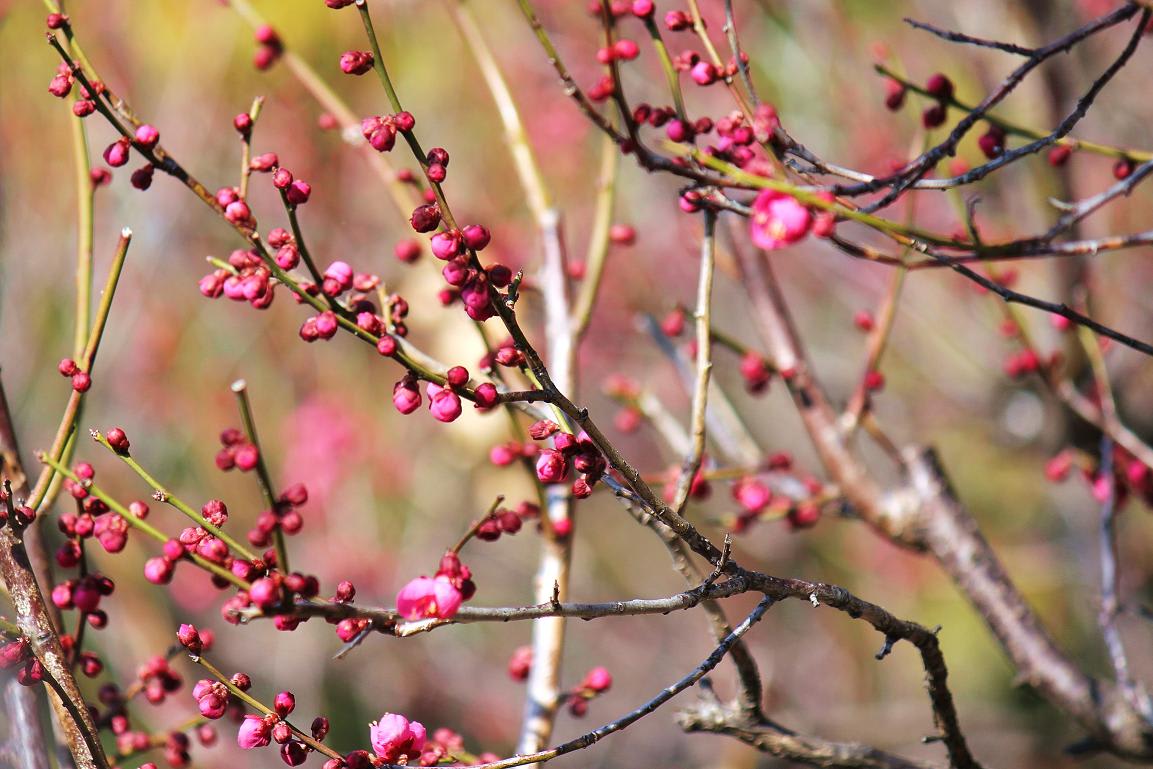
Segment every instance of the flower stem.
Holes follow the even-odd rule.
[[[256,473],[263,498],[270,511],[275,512],[277,503],[265,460],[264,450],[259,441],[245,380],[241,379],[234,382],[231,386],[231,390],[235,394],[247,438],[257,451]],[[289,571],[288,557],[283,532],[278,524],[273,533],[278,569],[286,575]]]
[[[128,525],[143,532],[148,536],[162,544],[168,541],[169,537],[150,524],[134,515],[125,507],[93,483],[84,482],[87,491],[102,501],[114,512],[122,517]],[[207,571],[226,580],[243,590],[247,590],[251,585],[238,577],[230,571],[194,553],[187,553],[188,559]],[[39,461],[51,467],[58,473],[76,483],[81,483],[80,479],[70,470],[42,451],[38,456]]]
[[[239,191],[240,198],[246,200],[250,178],[252,173],[251,162],[252,155],[251,150],[252,130],[253,132],[265,98],[258,96],[253,101],[248,113],[252,122],[249,130],[242,137],[241,177]]]
[[[503,495],[498,495],[493,502],[484,516],[474,522],[462,538],[451,548],[451,552],[459,554],[460,551],[469,540],[474,537],[481,526],[492,517],[505,498]]]
[[[226,687],[232,695],[259,712],[265,715],[276,715],[275,711],[239,688],[215,666],[202,656],[189,654],[190,659],[206,670]],[[315,739],[310,735],[302,731],[286,719],[279,719],[288,726],[294,735],[302,742],[317,751],[331,758],[343,760],[343,756],[338,752]]]
[[[81,370],[91,374],[106,324],[132,235],[132,231],[125,227],[121,233],[97,311],[83,354],[77,363]],[[69,455],[84,394],[73,389],[50,450],[50,456],[59,461],[66,461],[65,456]],[[48,495],[54,476],[54,470],[48,464],[40,474],[26,504],[39,512],[54,495]]]
[[[184,501],[170,492],[156,479],[143,468],[129,453],[118,451],[111,446],[106,437],[97,431],[93,431],[92,436],[98,443],[115,454],[147,484],[153,489],[158,500],[178,510],[200,527],[204,529],[225,543],[236,553],[249,560],[259,560],[257,556],[221,529],[205,519],[203,515],[192,508]]]

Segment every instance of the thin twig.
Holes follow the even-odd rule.
[[[131,230],[125,227],[121,233],[93,324],[82,358],[76,362],[81,371],[91,374],[95,366],[96,356],[101,342],[132,236]],[[52,444],[50,454],[53,458],[64,461],[69,443],[74,437],[83,396],[82,392],[74,390],[71,394]],[[53,475],[52,466],[45,466],[39,476],[26,503],[39,512],[45,505]]]
[[[942,39],[952,42],[990,48],[1025,57],[1031,57],[1037,54],[1037,49],[1020,46],[1010,43],[980,38],[953,31],[943,29],[927,23],[918,21],[911,18],[905,18],[904,22],[916,29],[926,31]]]
[[[694,313],[696,333],[696,382],[692,398],[690,426],[691,443],[690,450],[683,458],[680,475],[671,505],[672,509],[682,516],[696,474],[700,468],[704,457],[706,438],[706,414],[708,406],[708,392],[712,369],[711,322],[712,296],[716,246],[716,212],[707,209],[704,213],[704,229],[701,242],[697,305]]]
[[[270,512],[275,512],[278,505],[270,475],[267,468],[264,449],[259,440],[245,380],[239,378],[230,387],[235,395],[248,441],[256,448],[257,456],[256,470],[258,481],[265,504]],[[288,574],[290,569],[283,531],[278,524],[273,530],[273,538],[277,561],[277,567],[283,574]]]

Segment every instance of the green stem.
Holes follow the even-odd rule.
[[[12,640],[20,638],[23,634],[19,626],[0,617],[0,634],[3,634]]]
[[[251,561],[260,560],[257,556],[221,529],[205,519],[203,515],[192,508],[180,498],[174,495],[140,465],[129,453],[115,450],[103,434],[93,430],[92,436],[98,443],[116,455],[146,483],[152,488],[160,501],[178,510],[198,526],[204,529],[225,543],[236,553]]]
[[[189,654],[190,659],[205,669],[226,687],[232,695],[264,715],[276,715],[275,711],[262,703],[238,687],[215,666],[202,656]],[[330,747],[320,742],[301,730],[285,719],[280,718],[281,722],[285,723],[299,740],[319,752],[331,758],[343,759],[342,755]]]
[[[124,228],[121,233],[93,324],[81,359],[77,362],[81,370],[91,375],[124,263],[132,235],[131,230]],[[74,390],[70,397],[50,450],[50,456],[58,461],[63,459],[73,438],[83,397],[83,393]],[[39,512],[48,498],[48,492],[54,476],[54,472],[50,465],[41,472],[26,504]]]
[[[302,230],[299,223],[297,212],[297,206],[289,202],[286,190],[280,190],[282,201],[286,211],[299,255],[306,266],[318,290],[323,286],[323,279],[314,262],[306,245]],[[333,311],[340,315],[341,308],[337,305],[335,299],[326,296]]]
[[[394,112],[399,113],[404,111],[390,76],[384,64],[383,57],[367,5],[367,0],[355,0],[373,55],[373,68],[385,91],[389,102]],[[426,154],[423,150],[414,132],[410,130],[401,132],[413,155],[421,168],[438,204],[443,222],[450,229],[457,229],[457,224],[445,198],[441,184],[428,176],[429,165]]]
[[[128,525],[143,532],[156,541],[162,544],[166,543],[170,538],[150,524],[134,515],[125,507],[93,483],[84,482],[87,491],[102,501],[114,512],[122,517]],[[195,553],[187,553],[186,557],[200,567],[244,590],[249,589],[250,584],[238,577],[229,570],[203,558]],[[45,453],[41,451],[38,455],[39,461],[51,467],[58,473],[76,483],[81,483],[80,479],[70,470]]]
[[[74,117],[71,122],[77,201],[77,263],[75,279],[77,291],[73,357],[78,358],[82,355],[87,345],[90,325],[94,239],[94,186],[91,181],[89,152],[85,126],[81,118]]]
[[[602,139],[601,165],[596,198],[594,218],[590,234],[586,259],[586,273],[577,299],[573,323],[573,335],[578,340],[583,336],[591,320],[591,316],[598,296],[610,246],[610,236],[616,193],[616,184],[619,168],[619,153],[615,141],[605,134]]]
[[[106,91],[95,100],[96,108],[115,130],[131,142],[133,147],[154,165],[175,177],[214,212],[223,217],[223,210],[211,192],[177,163],[161,146],[145,147],[135,142],[133,133],[121,122],[120,115],[132,115],[123,101],[112,102],[110,92]],[[331,309],[326,302],[308,292],[291,276],[279,267],[256,231],[242,224],[228,222],[234,231],[249,243],[278,282],[286,286],[303,302],[320,313]],[[423,380],[442,385],[446,382],[444,375],[422,365],[401,350],[392,356],[408,370]],[[49,41],[63,61],[70,66],[77,80],[91,92],[95,90],[80,64],[64,48],[54,35]],[[375,346],[380,338],[360,328],[353,320],[338,312],[336,316],[338,325],[358,338]],[[474,391],[463,388],[458,393],[469,401],[476,401]],[[450,222],[451,216],[445,205],[442,212]],[[85,65],[89,73],[94,71]]]
[[[458,554],[471,538],[475,536],[480,526],[485,522],[491,518],[505,498],[503,495],[498,495],[490,506],[485,515],[473,523],[463,537],[451,548],[451,552]]]
[[[531,209],[538,223],[546,220],[552,203],[543,175],[531,146],[510,89],[491,48],[486,41],[472,12],[468,0],[449,0],[449,8],[476,61],[499,112],[517,172]]]
[[[259,441],[245,380],[237,380],[231,386],[231,390],[235,394],[247,438],[257,451],[256,471],[259,484],[265,503],[271,512],[275,512],[277,505],[272,483],[265,461],[264,449]],[[283,532],[278,524],[273,533],[278,568],[283,573],[289,573],[289,562]]]
[[[251,166],[251,160],[252,156],[251,147],[252,134],[263,106],[264,98],[259,96],[253,99],[248,115],[251,119],[250,130],[242,136],[241,178],[239,195],[241,199],[247,199],[248,187],[252,171]]]
[[[679,76],[654,17],[650,15],[644,19],[645,26],[650,36],[652,43],[658,54],[658,57],[674,102],[678,117],[683,122],[688,123],[688,116],[679,80]]]
[[[911,238],[925,244],[961,249],[970,248],[967,244],[926,231],[869,214],[823,198],[814,190],[773,179],[749,173],[729,163],[696,150],[669,142],[666,146],[673,154],[689,157],[705,166],[724,173],[737,183],[758,189],[770,189],[788,194],[808,206],[835,213],[839,217],[859,222],[884,233]]]
[[[1116,158],[1126,158],[1139,162],[1153,161],[1153,152],[1102,144],[1066,136],[1056,140],[1053,144],[1067,146],[1073,149],[1082,150],[1095,154]],[[991,114],[985,114],[985,120],[1002,128],[1006,133],[1034,140],[1041,139],[1051,134],[1021,125]],[[929,94],[925,88],[909,80],[883,64],[873,66],[877,72],[900,83],[908,90],[930,99],[939,100],[936,96]],[[946,100],[949,105],[966,112],[972,112],[977,108],[952,97]]]

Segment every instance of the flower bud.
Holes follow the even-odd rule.
[[[286,191],[286,195],[289,203],[295,206],[304,204],[308,202],[311,192],[311,187],[308,183],[301,180],[295,180],[289,184]]]
[[[434,203],[418,206],[413,212],[410,218],[410,223],[414,230],[422,233],[434,231],[439,226],[441,218],[440,212],[438,206]]]
[[[118,453],[123,454],[127,453],[130,446],[129,441],[124,431],[120,427],[115,427],[108,430],[105,437],[109,445]]]
[[[439,259],[448,261],[461,253],[461,235],[455,231],[448,232],[441,232],[433,235],[430,241],[430,247],[433,254]]]
[[[363,75],[372,69],[374,59],[372,53],[367,51],[347,51],[340,56],[339,65],[342,72],[351,75]]]
[[[103,154],[105,160],[111,167],[119,167],[123,166],[127,163],[129,158],[130,144],[127,139],[121,138],[107,147]]]
[[[282,691],[277,694],[274,700],[274,708],[277,714],[283,718],[289,715],[295,708],[296,702],[293,694],[286,691]]]
[[[148,149],[155,147],[159,140],[159,131],[155,127],[148,124],[142,124],[135,130],[135,139],[137,144]]]
[[[483,383],[475,389],[476,404],[478,408],[490,408],[496,405],[498,398],[498,392],[495,386],[491,383]]]
[[[481,251],[488,245],[491,239],[491,235],[488,229],[481,225],[474,225],[465,226],[462,231],[463,241],[467,247],[476,251]]]
[[[195,626],[188,624],[181,624],[177,633],[177,637],[180,643],[191,653],[195,655],[200,654],[203,649],[203,644],[200,635]]]

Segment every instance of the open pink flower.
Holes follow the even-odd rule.
[[[385,713],[378,721],[370,724],[371,743],[376,754],[388,763],[397,763],[418,759],[426,741],[426,730],[419,722],[411,721],[398,714]]]
[[[766,189],[759,194],[753,204],[753,214],[750,221],[751,237],[755,245],[766,250],[778,249],[802,239],[809,232],[813,218],[809,210],[793,197],[781,192]]]
[[[435,578],[421,576],[409,582],[397,595],[397,609],[406,619],[413,620],[427,618],[448,619],[456,613],[463,600],[462,592],[447,576],[439,575]]]
[[[765,509],[772,501],[772,492],[768,487],[755,478],[743,478],[734,485],[732,492],[734,498],[744,510],[750,513],[758,513]]]
[[[261,716],[247,714],[239,729],[237,739],[238,745],[243,749],[251,749],[268,746],[271,740],[271,729]]]

